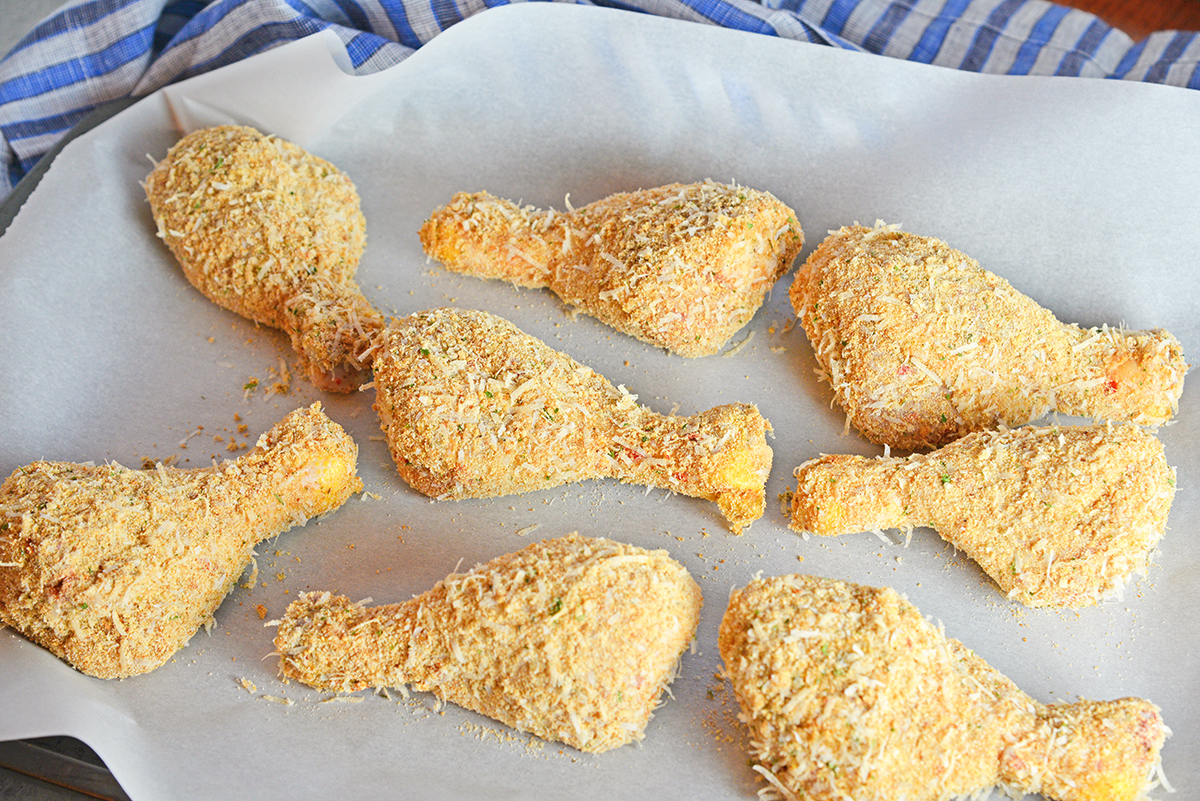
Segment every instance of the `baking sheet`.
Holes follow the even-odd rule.
[[[775,499],[791,485],[791,468],[821,452],[880,452],[843,426],[788,303],[786,276],[728,355],[686,361],[566,313],[554,296],[451,275],[425,260],[415,233],[426,215],[458,190],[480,189],[541,206],[581,205],[612,192],[712,177],[772,191],[798,211],[811,250],[830,228],[881,219],[948,240],[1070,322],[1169,328],[1193,357],[1200,349],[1195,254],[1199,252],[1200,96],[1185,90],[1089,80],[972,75],[671,20],[582,6],[533,3],[491,10],[457,25],[393,69],[367,78],[349,76],[336,38],[317,36],[158,92],[66,147],[0,241],[0,475],[38,458],[200,466],[233,455],[293,408],[319,399],[356,439],[368,495],[259,547],[257,582],[234,592],[216,614],[216,624],[153,674],[111,683],[83,676],[8,630],[0,631],[0,740],[68,733],[90,744],[134,799],[269,797],[311,798],[752,797],[757,787],[731,693],[720,679],[715,635],[729,591],[759,574],[806,572],[895,588],[1043,703],[1140,695],[1161,705],[1174,734],[1163,750],[1164,772],[1182,799],[1200,795],[1200,544],[1189,535],[1197,527],[1197,387],[1188,383],[1176,422],[1159,432],[1180,480],[1168,530],[1152,570],[1118,601],[1079,611],[1032,611],[1007,602],[970,561],[924,530],[905,548],[866,534],[819,542],[791,534]],[[183,130],[224,122],[247,123],[281,135],[334,162],[357,181],[368,223],[368,247],[358,275],[367,296],[392,315],[449,304],[489,309],[596,369],[658,411],[690,413],[730,400],[756,402],[773,424],[775,460],[766,515],[739,538],[725,530],[713,504],[603,481],[495,500],[434,503],[408,489],[395,473],[371,407],[373,393],[325,396],[297,377],[286,395],[264,392],[291,357],[285,337],[219,309],[191,288],[158,240],[138,182]],[[668,550],[701,582],[706,603],[696,645],[642,743],[595,757],[530,737],[425,695],[360,693],[345,701],[276,679],[269,621],[301,590],[330,590],[383,603],[408,599],[452,571],[573,530]]]

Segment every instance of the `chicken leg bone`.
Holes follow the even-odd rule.
[[[394,322],[385,330],[375,365],[376,409],[400,474],[415,489],[436,498],[482,498],[521,493],[583,480],[610,477],[714,501],[735,532],[762,515],[772,453],[764,438],[770,425],[751,404],[725,404],[689,417],[657,414],[636,403],[636,398],[589,369],[498,317],[485,312],[445,308],[418,313]]]
[[[803,233],[793,210],[766,192],[709,181],[615,194],[567,213],[522,207],[484,192],[456,194],[449,204],[435,211],[419,232],[426,252],[454,272],[509,281],[525,288],[547,287],[567,303],[622,332],[690,358],[715,353],[752,318],[776,280],[789,269],[803,245]]]
[[[871,441],[907,450],[928,450],[977,430],[1025,424],[1052,410],[1071,415],[1156,426],[1170,419],[1177,408],[1187,367],[1179,340],[1162,330],[1132,332],[1105,326],[1087,329],[1059,322],[1054,315],[967,256],[940,241],[884,227],[848,226],[830,234],[797,272],[789,295],[822,369],[849,421]]]
[[[369,687],[414,687],[525,731],[590,752],[604,751],[642,738],[650,716],[696,630],[701,604],[700,590],[684,568],[661,551],[650,551],[608,540],[569,536],[536,544],[444,580],[425,593],[398,604],[368,607],[328,593],[306,593],[289,606],[275,638],[282,676],[319,689],[346,693]]]
[[[353,279],[365,244],[365,223],[353,183],[334,166],[291,143],[246,127],[222,126],[196,131],[180,140],[148,176],[145,186],[159,235],[176,258],[189,281],[213,302],[252,320],[287,332],[305,374],[322,390],[350,392],[362,384],[370,365],[374,335],[384,324],[383,317],[362,294]]]
[[[216,609],[252,561],[255,544],[338,507],[363,485],[355,473],[357,449],[350,437],[315,405],[291,413],[261,437],[253,450],[235,460],[201,469],[179,469],[159,465],[153,470],[135,470],[119,466],[40,461],[15,470],[0,488],[0,619],[86,674],[103,678],[127,677],[156,669],[187,643],[200,626],[210,623]]]
[[[1168,731],[1155,704],[1136,698],[1046,706],[1035,701],[960,642],[946,637],[894,590],[861,586],[810,576],[784,576],[757,580],[733,594],[719,630],[719,650],[751,735],[753,768],[786,798],[813,801],[895,801],[941,801],[980,794],[998,784],[1061,801],[1132,801],[1143,798],[1159,768],[1159,753]]]
[[[1175,472],[1166,462],[1161,442],[1132,424],[1067,427],[1024,427],[1003,432],[976,432],[928,454],[876,459],[842,455],[823,456],[796,468],[797,488],[791,499],[791,529],[826,536],[866,531],[928,526],[976,561],[1009,597],[1034,607],[1078,607],[1092,604],[1119,591],[1133,573],[1144,570],[1165,529],[1175,489]]]

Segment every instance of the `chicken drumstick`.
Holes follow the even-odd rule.
[[[689,417],[655,414],[598,374],[496,316],[480,311],[441,308],[408,316],[387,326],[375,361],[376,409],[400,474],[414,488],[432,497],[460,499],[516,494],[582,480],[611,477],[715,501],[735,532],[762,515],[772,453],[764,438],[769,425],[752,404],[725,404]]]
[[[640,739],[661,693],[674,677],[675,667],[696,631],[701,605],[700,589],[684,568],[661,550],[651,551],[607,540],[570,536],[531,545],[462,574],[452,574],[425,593],[402,603],[368,608],[328,593],[306,593],[288,607],[275,641],[282,675],[319,689],[348,693],[362,688],[409,685],[545,739],[563,742],[585,751],[600,752]]]
[[[1106,327],[1086,329],[1061,323],[1052,314],[965,255],[942,242],[880,225],[873,229],[860,226],[845,227],[829,235],[797,272],[789,297],[815,350],[818,361],[849,421],[871,441],[911,451],[934,448],[976,430],[1024,424],[1051,410],[1084,417],[1159,425],[1175,412],[1187,367],[1179,341],[1163,330],[1131,332]]]
[[[775,281],[788,270],[803,244],[803,233],[792,210],[769,193],[708,181],[616,194],[566,213],[522,207],[484,192],[456,194],[450,204],[435,211],[419,232],[426,252],[454,271],[486,278],[500,278],[528,288],[547,287],[567,303],[629,335],[689,357],[713,354],[752,318]]]
[[[978,794],[999,783],[1062,801],[1136,801],[1150,789],[1167,732],[1157,707],[1141,698],[1049,705],[1037,703],[962,643],[946,637],[894,590],[861,586],[810,576],[784,576],[757,580],[733,594],[719,630],[719,650],[752,736],[754,768],[788,799],[879,801],[941,801]]]
[[[365,240],[365,223],[353,183],[334,166],[291,143],[246,127],[220,126],[195,132],[182,138],[148,176],[145,187],[159,234],[193,285],[214,302],[256,322],[283,330],[289,337],[303,369],[315,385],[324,390],[350,392],[362,384],[370,364],[372,337],[384,324],[383,317],[362,294],[354,278]]]
[[[1165,460],[1163,446],[1156,438],[1131,424],[1068,427],[1025,427],[1003,432],[976,432],[928,454],[876,459],[842,455],[824,456],[797,467],[790,528],[825,536],[874,530],[928,526],[976,561],[1009,597],[1033,607],[1078,607],[1093,604],[1119,590],[1133,572],[1146,569],[1149,554],[1163,535],[1175,489],[1175,473]]]
[[[355,473],[357,449],[350,437],[315,405],[293,412],[261,437],[252,452],[210,468],[134,470],[115,464],[102,465],[38,462],[16,469],[0,488],[0,620],[85,673],[102,678],[125,677],[147,672],[163,664],[207,622],[252,560],[255,544],[335,508],[363,486]]]

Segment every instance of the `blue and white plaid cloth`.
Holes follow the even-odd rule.
[[[357,73],[371,73],[398,63],[442,31],[466,17],[511,0],[74,0],[33,29],[0,63],[0,199],[76,123],[105,101],[146,94],[174,81],[211,70],[324,29],[333,29],[345,44]],[[576,0],[637,11],[966,70],[1004,74],[1062,75],[1133,80],[1200,88],[1200,32],[1158,32],[1137,43],[1088,13],[1036,0]]]

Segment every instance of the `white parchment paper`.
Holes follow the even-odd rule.
[[[791,468],[822,452],[880,452],[844,427],[786,298],[787,276],[743,335],[751,338],[732,355],[693,360],[672,357],[566,311],[552,295],[452,275],[425,260],[415,233],[428,213],[458,190],[482,190],[541,206],[582,205],[612,192],[712,177],[772,191],[797,211],[811,250],[832,227],[880,219],[945,239],[1070,322],[1169,328],[1193,357],[1200,351],[1197,255],[1200,251],[1200,95],[1185,90],[1078,79],[978,76],[648,16],[587,7],[537,4],[491,10],[453,27],[396,68],[364,79],[345,74],[336,38],[315,37],[159,92],[67,146],[0,241],[0,475],[38,458],[134,464],[173,457],[185,467],[231,456],[292,409],[316,399],[357,438],[367,495],[260,548],[256,582],[236,590],[217,613],[217,623],[153,674],[112,683],[85,677],[10,631],[0,632],[0,739],[71,733],[93,746],[134,799],[213,798],[752,798],[759,782],[749,769],[733,696],[721,680],[715,633],[730,590],[758,574],[805,572],[894,587],[1041,702],[1142,695],[1161,705],[1174,734],[1163,750],[1164,771],[1182,799],[1200,796],[1200,572],[1196,379],[1185,389],[1177,421],[1159,432],[1180,480],[1169,529],[1152,570],[1118,601],[1076,612],[1033,611],[1008,603],[971,562],[923,530],[904,548],[867,534],[819,542],[792,535],[774,499],[791,486]],[[284,337],[219,309],[190,287],[157,238],[139,182],[184,129],[224,122],[248,123],[288,138],[337,164],[357,181],[368,222],[368,248],[358,276],[368,296],[390,314],[452,304],[492,310],[626,387],[657,411],[691,413],[728,400],[756,402],[775,427],[768,513],[739,538],[727,532],[711,503],[608,483],[582,484],[520,497],[436,504],[407,489],[394,470],[371,406],[373,395],[325,396],[297,377],[287,395],[264,392],[292,357]],[[270,621],[302,590],[330,590],[383,603],[407,599],[453,571],[571,530],[669,550],[701,582],[706,603],[696,645],[642,743],[595,757],[537,740],[424,695],[337,699],[277,680]]]

